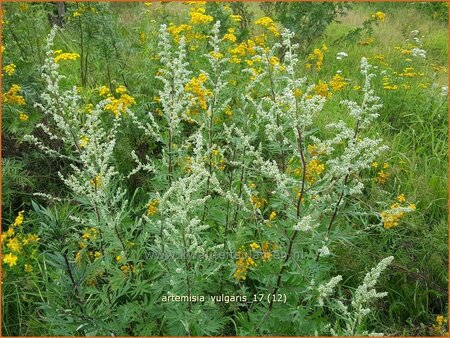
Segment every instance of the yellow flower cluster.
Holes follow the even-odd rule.
[[[206,110],[207,108],[207,97],[213,95],[211,91],[203,86],[207,79],[207,74],[201,73],[197,78],[193,77],[185,86],[185,91],[193,94],[192,100],[196,106],[200,106],[201,109]]]
[[[379,184],[385,184],[387,181],[389,177],[389,173],[385,173],[387,172],[383,171],[389,169],[390,165],[388,163],[384,162],[381,170],[377,172],[376,181]],[[377,167],[378,169],[379,165],[377,162],[373,162],[371,165],[371,167],[376,169]]]
[[[20,85],[14,84],[13,84],[9,90],[5,93],[2,95],[4,104],[5,103],[20,105],[25,105],[25,100],[23,96],[19,95],[18,94],[21,89]]]
[[[31,233],[24,235],[22,226],[24,219],[24,211],[20,211],[14,221],[10,226],[7,231],[2,233],[1,238],[2,245],[6,243],[6,247],[7,248],[3,247],[3,252],[7,251],[5,250],[11,251],[3,256],[3,263],[7,264],[11,267],[16,266],[19,258],[18,254],[19,255],[25,247],[31,244],[39,241],[39,237],[35,234]],[[27,273],[29,269],[26,268],[25,270]]]
[[[230,15],[230,18],[235,22],[241,22],[242,20],[242,16],[240,15],[232,15],[234,14]]]
[[[412,203],[408,203],[403,193],[397,197],[396,202],[390,206],[390,210],[385,211],[381,212],[381,215],[384,228],[389,229],[395,227],[399,225],[399,220],[403,218],[406,213],[404,210],[405,207],[412,211],[416,210],[416,205]]]
[[[380,11],[376,11],[378,12],[372,14],[371,17],[371,18],[377,20],[375,21],[384,22],[386,15],[386,14]]]
[[[237,281],[246,280],[247,272],[250,267],[256,267],[257,265],[256,263],[250,255],[245,251],[245,247],[241,247],[241,248],[237,253],[237,259],[235,263],[236,265],[236,269],[233,275],[233,276]]]
[[[348,84],[345,80],[340,74],[335,74],[337,75],[334,75],[330,82],[330,84],[333,90],[335,91],[339,91],[344,89]]]
[[[394,84],[391,83],[391,79],[388,77],[383,77],[383,88],[386,90],[398,90],[398,85]]]
[[[369,38],[362,39],[358,41],[358,44],[361,45],[370,45],[374,43],[375,39],[372,37],[367,37]]]
[[[54,51],[55,56],[56,55],[54,59],[55,63],[57,63],[64,60],[76,60],[81,57],[80,56],[78,53],[62,53],[62,51],[61,50],[58,50]]]
[[[94,177],[94,178],[90,180],[91,185],[96,189],[100,187],[102,184],[101,174],[99,172],[99,174]]]
[[[312,184],[317,181],[318,177],[323,173],[325,169],[325,165],[318,159],[312,159],[311,161],[307,163],[306,168],[306,172],[305,176],[306,180],[309,184]]]
[[[105,96],[109,103],[105,105],[105,110],[110,110],[116,117],[121,115],[121,114],[125,113],[128,108],[136,103],[135,99],[127,93],[126,87],[122,85],[116,88],[115,93],[121,95],[117,98],[111,94],[109,88],[105,86],[99,88],[99,96]]]
[[[437,335],[442,336],[447,336],[446,329],[445,330],[446,323],[449,321],[442,315],[437,315],[435,321],[437,323],[433,324],[433,329]]]
[[[276,26],[274,21],[269,17],[265,16],[267,17],[263,17],[255,21],[255,24],[264,27],[275,36],[280,36],[280,34]]]
[[[89,138],[86,136],[82,136],[80,139],[79,144],[80,148],[85,148],[89,143]]]
[[[9,64],[3,67],[4,72],[8,75],[11,76],[15,73],[16,65],[12,63],[10,64]]]
[[[153,199],[148,203],[147,208],[146,214],[149,216],[153,216],[157,213],[159,204],[161,202],[157,199]]]
[[[225,168],[225,160],[224,158],[218,149],[213,149],[212,152],[212,166],[215,167],[220,170],[224,170]]]
[[[309,53],[308,59],[308,63],[304,66],[308,69],[312,69],[314,64],[314,66],[318,72],[322,68],[324,60],[324,55],[328,48],[326,45],[323,45],[321,49],[317,48],[316,47],[310,55]]]
[[[88,12],[96,13],[97,11],[98,10],[94,7],[90,7],[83,5],[85,4],[80,4],[82,5],[76,8],[78,9],[74,11],[72,15],[74,17],[79,17]]]
[[[190,16],[190,23],[193,24],[206,24],[211,22],[215,19],[211,16],[204,13],[207,11],[203,7],[199,7],[197,8],[192,8],[189,14]]]
[[[19,120],[23,122],[27,121],[29,118],[30,117],[26,114],[22,112],[20,112],[19,115]]]
[[[261,210],[267,202],[267,200],[261,197],[256,196],[258,195],[254,195],[250,197],[251,202],[256,209],[260,209]]]
[[[332,94],[329,89],[329,85],[327,83],[320,80],[319,79],[319,83],[313,89],[316,94],[321,96],[323,97],[327,97],[327,98],[331,97]]]
[[[229,28],[227,32],[223,37],[222,41],[236,42],[237,38],[235,34],[235,29],[233,28]]]

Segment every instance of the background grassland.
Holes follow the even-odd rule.
[[[343,275],[346,285],[356,287],[368,268],[374,266],[384,257],[394,255],[395,261],[382,278],[378,288],[388,292],[388,297],[380,300],[370,325],[389,335],[422,335],[435,334],[432,328],[437,315],[448,313],[448,281],[448,134],[447,99],[438,99],[441,87],[447,85],[448,30],[446,22],[435,12],[420,4],[368,3],[356,4],[308,45],[298,71],[309,75],[312,81],[330,81],[337,72],[350,79],[348,88],[332,96],[321,113],[314,120],[322,135],[327,135],[326,123],[347,117],[340,105],[340,100],[354,98],[358,91],[352,88],[360,84],[359,65],[362,56],[366,57],[399,84],[399,90],[385,90],[381,75],[374,80],[376,94],[380,96],[383,103],[380,117],[369,132],[383,139],[391,150],[379,161],[389,163],[388,180],[382,185],[376,183],[377,168],[373,170],[373,179],[369,184],[369,192],[355,203],[374,206],[377,200],[392,200],[401,193],[417,204],[417,212],[402,220],[401,225],[387,231],[372,228],[355,238],[350,230],[361,227],[352,216],[343,214],[342,241],[334,243],[335,260],[332,273]],[[157,66],[154,57],[158,51],[154,43],[141,43],[139,36],[144,31],[147,41],[155,41],[159,24],[165,22],[180,24],[187,21],[188,7],[182,3],[156,4],[148,10],[142,3],[111,3],[111,15],[91,24],[96,28],[86,34],[91,37],[91,52],[87,84],[83,94],[86,100],[95,96],[96,88],[109,82],[108,77],[118,84],[125,82],[138,103],[136,110],[152,110],[151,102],[158,90],[154,83],[146,81],[148,74],[156,74]],[[7,229],[19,211],[30,206],[33,191],[46,191],[57,195],[61,189],[56,172],[67,168],[65,163],[48,159],[20,141],[22,133],[33,131],[33,125],[43,117],[31,106],[27,106],[30,117],[26,124],[19,122],[16,108],[5,106],[2,111],[3,157],[2,230]],[[18,21],[5,24],[4,32],[9,60],[17,65],[18,81],[22,85],[27,102],[33,102],[44,85],[38,81],[39,67],[43,57],[42,50],[49,27],[44,10],[33,18],[21,13]],[[20,286],[27,277],[23,276],[4,285],[2,297],[3,335],[38,335],[47,333],[45,326],[39,319],[40,310],[29,299],[45,302],[37,286],[24,292]],[[116,152],[123,162],[120,168],[124,173],[132,169],[129,152],[137,146],[157,152],[157,145],[150,145],[130,134],[124,134]],[[419,36],[427,53],[426,59],[407,61],[410,55],[402,55],[395,47],[405,48],[413,30],[419,30]],[[79,51],[77,26],[73,24],[57,36],[55,45],[66,51]],[[355,39],[347,38],[348,34],[358,28],[376,11],[386,12],[386,19],[374,27],[372,35],[364,32]],[[324,67],[319,71],[304,69],[308,54],[326,44]],[[66,84],[80,83],[80,68],[77,64],[61,67]],[[401,73],[407,67],[412,67],[425,75],[406,79],[394,76],[393,72]],[[257,3],[248,6],[255,19],[265,15]],[[4,4],[7,18],[18,11],[18,4]],[[138,177],[129,181],[130,187],[145,187],[146,181]],[[101,40],[110,40],[114,48],[103,50]],[[342,50],[349,56],[339,61],[334,57]],[[362,45],[362,40],[373,37],[373,43]],[[195,65],[201,68],[201,60],[190,60]],[[19,46],[28,52],[22,56]],[[438,72],[432,64],[443,67]],[[258,28],[252,26],[249,33]],[[410,88],[401,88],[404,83]]]

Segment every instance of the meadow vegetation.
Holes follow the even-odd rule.
[[[448,289],[448,119],[448,61],[447,3],[229,3],[195,2],[67,3],[59,19],[55,3],[2,3],[2,335],[323,335],[443,335],[447,333]]]

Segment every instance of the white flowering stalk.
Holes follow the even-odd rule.
[[[334,308],[339,315],[340,320],[338,321],[333,329],[330,328],[330,332],[335,336],[337,330],[342,335],[348,335],[352,336],[357,335],[368,335],[375,336],[381,334],[375,333],[370,333],[362,329],[364,320],[372,310],[370,307],[373,302],[378,299],[386,296],[388,292],[377,292],[375,287],[382,273],[392,262],[394,258],[390,256],[380,261],[377,266],[367,273],[361,285],[353,292],[353,296],[349,305],[345,305],[342,299],[332,299],[328,301],[330,307]],[[318,290],[319,291],[318,302],[319,306],[323,306],[325,297],[323,295],[329,296],[331,293],[326,286],[320,286]]]
[[[163,157],[167,156],[168,178],[168,183],[170,187],[172,181],[174,162],[174,149],[173,151],[174,140],[180,135],[180,124],[188,109],[190,104],[185,88],[190,72],[187,68],[186,56],[185,39],[181,38],[176,52],[171,50],[170,38],[166,25],[161,25],[158,45],[160,60],[164,66],[158,72],[157,78],[162,82],[163,88],[159,91],[160,101],[163,112],[163,117],[166,123],[167,133],[163,133],[163,139],[166,146]]]
[[[321,284],[317,289],[319,293],[318,298],[317,297],[319,306],[323,306],[324,304],[324,299],[332,295],[334,291],[334,289],[337,285],[342,279],[342,278],[341,274],[337,276],[333,277],[330,281],[324,284]]]

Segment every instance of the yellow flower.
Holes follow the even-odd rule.
[[[202,7],[199,8],[192,8],[189,14],[190,16],[190,24],[206,24],[211,22],[215,19],[211,16],[205,14],[205,9]]]
[[[122,260],[122,258],[119,254],[118,257],[117,255],[115,259],[116,261],[117,262],[121,262]]]
[[[255,250],[261,247],[256,243],[254,242],[250,244],[250,248],[253,250]]]
[[[64,60],[76,60],[81,57],[80,56],[78,53],[60,53],[62,54],[58,54],[54,59],[55,63],[57,63]]]
[[[306,181],[310,184],[314,183],[323,172],[325,169],[325,165],[318,159],[312,159],[306,166],[306,173],[305,177]]]
[[[19,114],[19,120],[23,122],[25,122],[29,119],[29,115],[26,114],[22,112],[20,113]]]
[[[226,41],[235,42],[237,39],[236,35],[235,35],[231,33],[226,33],[223,37],[223,39],[221,40]]]
[[[336,74],[332,79],[330,82],[330,84],[333,90],[335,91],[339,91],[345,88],[348,84],[345,80],[340,74]]]
[[[404,194],[400,194],[397,198],[398,202],[402,203],[406,201],[406,199]]]
[[[383,170],[382,170],[377,173],[377,177],[376,180],[378,184],[382,184],[386,183],[389,177],[389,174],[384,172]]]
[[[13,237],[15,238],[10,239],[6,246],[13,252],[20,252],[21,250],[21,246],[19,241],[17,237]]]
[[[319,80],[319,82],[314,88],[315,93],[323,97],[331,97],[332,93],[329,91],[329,87],[328,84]]]
[[[127,90],[125,86],[124,85],[120,85],[120,86],[116,88],[115,92],[119,94],[123,94],[127,92]]]
[[[89,142],[89,138],[87,136],[83,136],[80,138],[79,145],[82,149],[83,148],[87,146]]]
[[[29,273],[33,271],[33,269],[31,265],[27,264],[25,264],[24,267],[24,271],[27,273]]]
[[[14,227],[22,225],[24,217],[23,216],[24,212],[23,210],[19,212],[17,218],[16,216],[14,223],[10,226]]]
[[[34,242],[38,242],[40,238],[35,234],[28,234],[28,236],[22,240],[23,245],[28,245],[30,243]]]
[[[385,20],[386,14],[380,11],[377,12],[371,15],[372,18],[378,21],[383,22]]]
[[[219,52],[213,51],[212,50],[209,54],[211,57],[217,60],[219,60],[223,58],[223,54]]]
[[[11,267],[17,264],[18,257],[15,255],[11,253],[4,255],[3,261],[5,264],[9,264],[10,268]]]
[[[159,204],[160,203],[158,199],[154,199],[150,201],[150,202],[147,206],[147,215],[149,216],[153,216],[157,213]]]
[[[99,89],[99,95],[101,96],[105,96],[109,94],[110,92],[109,88],[105,86],[101,86]]]
[[[230,18],[235,22],[241,22],[242,20],[242,16],[240,15],[230,15]]]
[[[255,24],[258,25],[262,26],[266,28],[275,36],[280,36],[280,34],[277,28],[276,27],[275,22],[269,17],[264,17],[255,21]]]
[[[93,188],[97,188],[101,186],[102,184],[101,174],[98,174],[97,176],[90,180],[91,185],[95,187]]]
[[[5,93],[3,95],[2,94],[4,103],[7,103],[19,105],[25,105],[25,100],[23,96],[19,95],[18,94],[21,89],[20,85],[14,84],[13,84],[9,90]]]
[[[11,76],[14,74],[16,66],[16,65],[12,63],[10,64],[9,64],[3,67],[4,72],[8,75]]]
[[[277,214],[275,211],[272,211],[270,215],[269,216],[269,221],[272,221],[276,218]]]

